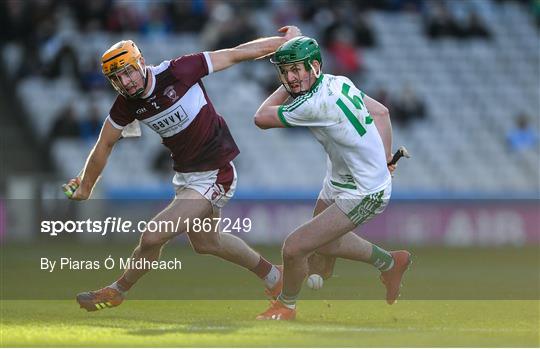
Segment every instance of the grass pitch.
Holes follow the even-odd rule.
[[[1,345],[13,347],[22,346],[82,346],[86,347],[117,346],[142,347],[146,346],[249,347],[347,347],[440,346],[535,347],[539,345],[538,328],[538,301],[404,301],[390,307],[379,301],[304,301],[299,303],[298,319],[293,322],[264,322],[253,320],[254,315],[263,310],[267,304],[263,301],[129,301],[117,308],[91,313],[80,311],[72,301],[50,301],[3,301],[2,306],[2,322]]]
[[[369,347],[422,346],[540,347],[539,248],[460,249],[422,248],[413,249],[414,263],[405,280],[402,300],[389,307],[384,301],[384,288],[378,280],[376,269],[359,263],[343,261],[337,262],[335,276],[319,291],[303,289],[298,307],[298,319],[293,322],[263,322],[254,320],[255,316],[266,309],[268,302],[263,300],[261,282],[242,269],[212,257],[196,255],[186,247],[173,244],[166,248],[163,259],[181,258],[183,266],[181,271],[153,271],[140,281],[120,307],[89,313],[79,308],[74,299],[77,292],[99,288],[111,282],[120,274],[120,270],[58,270],[52,273],[40,270],[39,259],[44,256],[51,258],[102,259],[108,256],[128,256],[131,250],[130,244],[112,245],[60,244],[3,245],[1,259],[0,347],[67,347],[158,347],[162,346],[233,347]],[[261,252],[274,262],[279,262],[279,249],[262,247]]]

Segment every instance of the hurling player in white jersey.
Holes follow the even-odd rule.
[[[231,161],[238,155],[239,151],[224,120],[215,110],[204,88],[201,78],[214,72],[218,72],[243,61],[256,59],[272,53],[281,45],[290,39],[300,35],[299,28],[287,25],[279,30],[283,35],[255,40],[230,49],[186,55],[163,63],[156,67],[147,66],[141,53],[133,41],[127,40],[117,43],[102,55],[102,71],[119,94],[103,126],[96,144],[88,157],[81,176],[70,180],[63,188],[71,200],[85,200],[89,198],[115,144],[121,137],[123,129],[133,121],[140,120],[161,136],[163,143],[171,152],[176,173],[173,183],[177,192],[170,205],[152,219],[156,222],[178,222],[178,216],[182,218],[177,230],[167,225],[155,225],[164,229],[159,231],[147,230],[142,232],[139,243],[133,252],[132,259],[151,261],[159,259],[162,247],[170,240],[179,234],[186,233],[194,250],[198,253],[211,254],[241,266],[251,271],[266,283],[267,293],[274,298],[281,292],[282,274],[279,267],[270,263],[237,236],[220,232],[213,218],[220,217],[220,210],[233,195],[236,185],[236,172]],[[118,280],[110,285],[96,291],[84,292],[76,296],[81,308],[91,311],[118,306],[124,299],[126,293],[149,269],[127,268]],[[188,220],[193,222],[193,218],[210,219],[213,227],[200,229],[189,229]]]
[[[282,251],[284,266],[282,292],[268,310],[259,315],[257,319],[291,320],[296,317],[296,300],[308,272],[316,272],[326,277],[331,276],[335,258],[339,257],[369,263],[381,271],[381,279],[386,287],[386,301],[392,305],[399,295],[402,277],[410,263],[410,253],[406,251],[388,251],[363,239],[351,231],[382,212],[390,199],[391,189],[391,173],[396,167],[386,165],[391,158],[392,133],[388,110],[381,104],[360,92],[348,78],[321,73],[322,59],[319,46],[314,39],[302,36],[290,40],[279,48],[272,57],[271,62],[275,65],[282,85],[259,107],[254,119],[257,126],[263,129],[285,127],[308,127],[327,153],[327,172],[314,211],[314,218],[292,232],[285,240]],[[284,104],[291,95],[294,101]]]

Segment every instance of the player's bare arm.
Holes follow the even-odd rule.
[[[285,123],[279,118],[279,107],[284,104],[289,97],[297,97],[307,92],[306,86],[311,86],[311,82],[315,81],[321,73],[321,66],[319,61],[313,60],[307,70],[305,65],[297,62],[290,64],[278,65],[280,80],[282,84],[276,91],[262,103],[255,114],[254,119],[255,124],[261,129],[276,128],[281,128],[286,127]]]
[[[279,36],[262,38],[242,44],[233,48],[214,51],[210,52],[210,56],[214,71],[218,71],[223,70],[235,64],[248,60],[252,60],[266,56],[274,52],[280,45],[297,36],[301,35],[301,31],[295,26],[286,26],[279,29],[278,32],[285,34],[279,38]]]
[[[122,131],[116,128],[107,120],[104,123],[98,139],[94,147],[90,153],[81,176],[70,180],[68,186],[78,185],[78,187],[70,198],[70,199],[79,201],[88,199],[97,180],[104,168],[107,162],[107,160],[115,144],[121,136]]]
[[[392,129],[389,111],[383,104],[368,96],[365,94],[363,100],[370,114],[374,120],[377,129],[382,139],[385,151],[387,161],[390,161],[392,158]]]
[[[278,114],[278,110],[279,106],[283,104],[287,99],[290,95],[283,86],[280,86],[263,102],[256,112],[254,116],[254,121],[257,126],[262,129],[277,128],[282,128],[286,126],[279,120]]]

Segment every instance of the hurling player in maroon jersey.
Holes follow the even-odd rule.
[[[134,260],[154,261],[159,259],[162,247],[174,237],[185,232],[197,253],[214,255],[250,270],[265,282],[267,294],[275,298],[280,293],[282,284],[281,267],[271,264],[239,238],[214,228],[198,230],[188,228],[185,219],[219,217],[221,209],[233,195],[236,187],[236,173],[232,160],[240,153],[224,120],[215,110],[205,90],[201,79],[205,76],[225,69],[237,63],[262,57],[274,52],[281,44],[301,34],[297,27],[287,26],[279,30],[284,36],[263,38],[240,45],[234,48],[183,56],[154,66],[146,65],[141,53],[135,44],[129,40],[118,42],[102,55],[102,71],[119,94],[102,128],[99,138],[89,155],[81,175],[68,181],[66,194],[73,200],[85,200],[90,197],[92,190],[124,128],[135,120],[144,123],[161,136],[164,144],[171,152],[176,173],[172,181],[177,194],[169,206],[152,218],[156,223],[175,221],[182,216],[178,231],[168,227],[157,232],[143,231],[139,243],[131,255]],[[121,277],[110,285],[99,290],[77,294],[77,300],[81,307],[91,311],[117,306],[123,301],[125,294],[149,269],[125,269]]]

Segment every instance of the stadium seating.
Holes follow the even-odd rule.
[[[394,144],[407,146],[415,159],[401,163],[395,179],[395,190],[404,194],[443,193],[450,195],[466,193],[485,195],[509,193],[539,193],[539,149],[521,154],[510,152],[506,144],[506,134],[513,127],[515,115],[524,112],[533,117],[533,125],[538,129],[540,102],[538,91],[540,72],[539,34],[525,8],[512,3],[504,4],[483,1],[449,2],[451,11],[458,17],[472,7],[478,12],[493,35],[492,41],[443,39],[433,41],[425,37],[421,15],[401,13],[373,12],[369,14],[379,44],[373,48],[361,50],[367,71],[356,85],[368,93],[382,86],[396,95],[404,84],[411,85],[426,104],[428,117],[405,128],[394,126]],[[260,79],[275,79],[272,66],[266,62],[252,62],[224,71],[203,80],[219,113],[225,117],[242,152],[236,162],[240,177],[239,192],[317,192],[325,173],[325,157],[322,149],[309,133],[296,130],[280,130],[262,131],[253,126],[252,115],[266,96]],[[41,137],[46,137],[55,116],[67,103],[74,102],[78,110],[84,112],[91,100],[97,100],[105,117],[114,97],[112,93],[100,91],[89,94],[79,92],[74,81],[66,77],[51,81],[41,77],[25,78],[19,85],[17,92]],[[116,148],[102,181],[106,188],[130,187],[135,188],[168,186],[151,166],[160,149],[159,138],[148,129],[143,129],[143,139],[124,141]],[[185,53],[203,50],[196,35],[175,36],[164,46],[160,41],[134,35],[148,62],[156,63]],[[78,172],[91,145],[84,141],[60,140],[53,145],[53,156],[61,176],[68,178]],[[120,37],[104,34],[97,35],[80,47],[82,55],[97,55]],[[8,65],[16,65],[17,49],[8,45],[2,53]],[[272,27],[261,8],[255,17],[261,19],[261,25],[268,32]],[[306,34],[312,27],[306,24]]]

